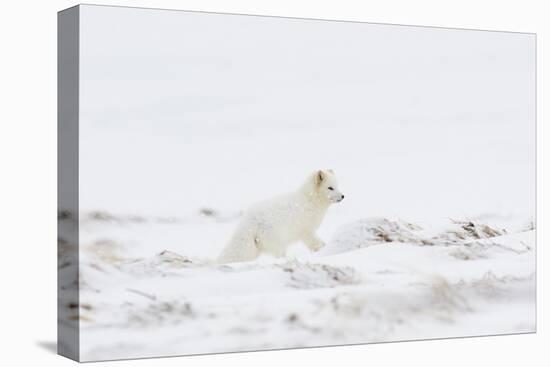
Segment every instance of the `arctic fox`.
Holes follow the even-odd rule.
[[[260,254],[265,253],[278,257],[284,257],[288,246],[294,242],[301,241],[313,251],[317,251],[325,245],[317,236],[315,232],[320,225],[330,204],[342,201],[344,196],[338,189],[335,175],[332,170],[320,170],[311,174],[298,190],[257,204],[245,212],[242,220],[238,226],[229,243],[223,251],[218,260],[219,263],[226,263],[248,261],[256,259]]]

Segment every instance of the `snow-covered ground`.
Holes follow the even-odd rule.
[[[81,6],[79,105],[79,224],[74,213],[62,212],[60,236],[61,300],[68,299],[75,285],[62,283],[75,265],[75,245],[64,236],[79,227],[80,305],[68,301],[63,313],[67,321],[80,322],[81,359],[90,360],[143,357],[525,332],[535,330],[535,100],[534,35],[335,22],[87,6]],[[328,245],[316,254],[299,244],[291,248],[286,259],[261,258],[254,262],[221,266],[213,263],[235,227],[243,209],[256,202],[299,187],[308,174],[319,169],[334,169],[346,200],[332,206],[317,233]]]
[[[183,218],[126,216],[103,212],[81,213],[80,292],[81,359],[95,360],[361,343],[530,332],[535,331],[535,231],[531,222],[511,224],[510,219],[486,218],[486,222],[453,220],[431,229],[400,219],[374,218],[358,220],[340,228],[322,251],[313,253],[298,245],[290,251],[289,259],[277,260],[266,257],[256,262],[217,266],[207,254],[217,255],[224,243],[220,241],[207,243],[196,234],[194,240],[181,241],[181,233],[217,232],[222,234],[233,227],[239,215],[232,214],[222,215],[213,210],[204,209],[195,215]],[[509,227],[497,227],[499,221]]]

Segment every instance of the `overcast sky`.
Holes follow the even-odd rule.
[[[332,167],[340,173],[342,183],[355,192],[356,203],[370,203],[373,211],[412,212],[429,209],[453,212],[466,211],[474,201],[483,203],[471,210],[520,211],[532,213],[534,206],[535,36],[528,34],[459,30],[323,21],[94,6],[81,6],[80,56],[81,190],[84,207],[111,206],[118,209],[176,211],[184,205],[193,206],[210,201],[215,205],[239,206],[266,195],[270,191],[289,188],[315,167]],[[156,190],[173,199],[160,206]],[[377,201],[389,189],[394,200]],[[457,197],[445,205],[440,202],[451,195]],[[272,184],[279,177],[286,177],[281,183]],[[219,183],[219,176],[230,182]],[[208,194],[209,200],[197,198]]]

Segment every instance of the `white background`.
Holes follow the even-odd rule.
[[[3,5],[0,14],[0,45],[2,51],[0,71],[1,98],[0,119],[0,164],[2,175],[0,190],[1,233],[0,242],[3,246],[0,321],[0,360],[7,365],[39,363],[61,365],[72,363],[50,352],[56,336],[56,99],[56,12],[75,3],[68,1],[28,2]],[[545,262],[542,182],[544,178],[542,143],[543,136],[542,89],[546,77],[541,71],[546,51],[542,44],[549,31],[544,18],[544,3],[539,1],[456,1],[386,1],[374,4],[346,1],[333,2],[305,1],[235,1],[230,2],[203,0],[198,1],[118,1],[97,3],[285,16],[504,30],[538,33],[538,99],[539,103],[538,128],[538,280],[538,334],[489,338],[456,339],[451,341],[416,342],[271,352],[264,352],[121,362],[117,365],[174,365],[184,363],[195,365],[225,364],[232,365],[272,365],[293,363],[329,365],[344,363],[354,365],[395,365],[450,366],[470,364],[487,364],[503,366],[542,365],[543,345],[548,343],[546,320],[541,314],[546,295],[542,291],[543,269],[540,262]]]
[[[293,190],[313,169],[334,168],[341,189],[349,198],[339,210],[350,221],[368,215],[404,217],[412,221],[437,217],[474,217],[479,215],[520,216],[527,222],[534,214],[534,38],[532,34],[446,30],[423,27],[404,27],[342,22],[317,22],[269,17],[252,17],[97,6],[81,8],[80,51],[80,209],[179,216],[205,205],[222,211],[240,209],[276,193]]]

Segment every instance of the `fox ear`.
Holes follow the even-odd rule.
[[[319,185],[322,183],[325,178],[325,173],[323,171],[319,170],[316,175],[316,184]]]

